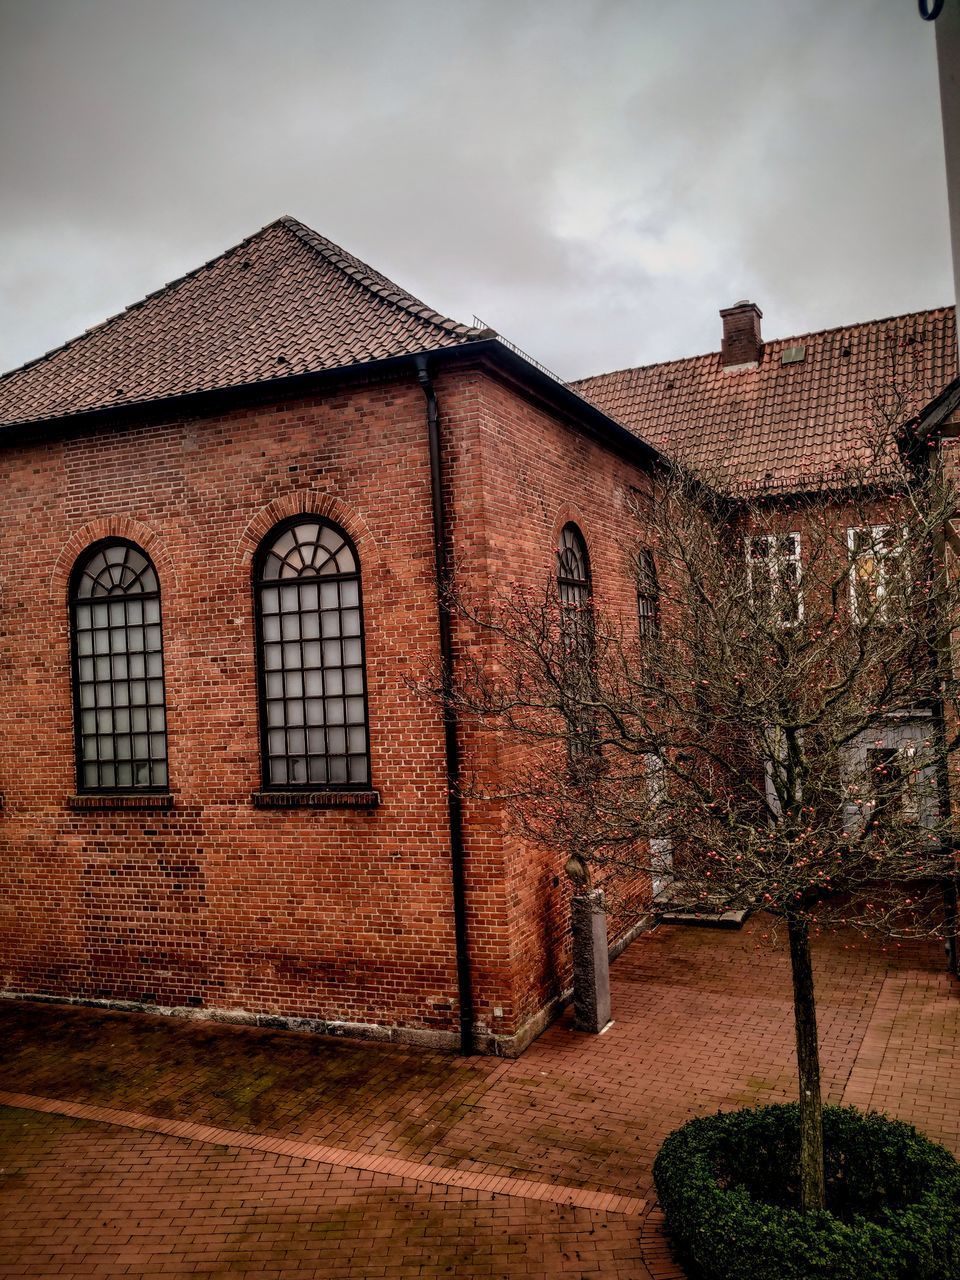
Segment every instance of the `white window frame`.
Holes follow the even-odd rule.
[[[899,526],[899,537],[886,552],[877,551],[881,540],[898,530],[898,526],[891,524],[848,527],[847,536],[849,571],[849,586],[851,618],[856,625],[863,621],[857,597],[857,563],[863,551],[858,554],[855,545],[858,534],[869,533],[877,574],[876,585],[877,608],[872,621],[883,623],[891,621],[887,606],[890,568],[899,568],[902,574],[907,551],[907,526]]]
[[[751,600],[754,599],[755,570],[767,574],[771,588],[771,600],[776,604],[783,593],[781,565],[793,563],[796,567],[796,617],[788,619],[780,618],[780,625],[788,629],[803,621],[804,611],[801,541],[799,531],[782,533],[747,533],[744,538],[746,563]],[[764,541],[767,547],[767,555],[763,557],[754,556],[753,546],[757,541]],[[781,545],[786,538],[792,540],[792,551],[788,553],[782,552]]]

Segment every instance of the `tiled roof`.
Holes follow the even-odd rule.
[[[376,271],[294,219],[283,217],[219,256],[59,348],[0,378],[0,426],[41,421],[105,408],[266,381],[459,345],[486,335],[439,314]]]
[[[600,408],[670,456],[680,458],[731,487],[748,486],[783,490],[841,475],[853,460],[865,459],[869,441],[883,420],[897,426],[908,420],[958,375],[955,312],[952,306],[766,342],[758,366],[726,372],[717,353],[598,375],[571,384]],[[784,364],[784,353],[802,346],[802,359]]]

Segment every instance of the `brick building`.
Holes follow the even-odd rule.
[[[741,529],[748,573],[754,589],[759,576],[771,591],[802,606],[803,582],[819,531],[829,525],[850,564],[849,608],[856,619],[859,592],[880,590],[901,549],[895,465],[885,474],[884,452],[911,432],[936,431],[950,467],[959,423],[955,308],[942,308],[765,342],[761,330],[762,312],[753,302],[742,302],[721,311],[721,352],[587,378],[574,385],[601,407],[670,456],[684,459],[718,488],[742,496],[754,520],[763,511],[762,526]],[[851,774],[864,774],[869,761],[888,760],[891,769],[909,778],[904,758],[936,731],[931,707],[918,706],[872,726],[845,749],[844,761]],[[844,818],[851,829],[861,821],[860,806],[848,800]],[[850,494],[850,486],[869,476],[876,495]],[[931,804],[932,779],[926,778],[924,806]],[[822,502],[826,515],[804,526]],[[768,775],[767,800],[776,807]]]
[[[450,804],[446,776],[457,748],[473,767],[497,769],[492,747],[447,735],[439,710],[411,686],[442,657],[437,557],[480,589],[555,573],[558,542],[568,525],[586,543],[597,598],[626,607],[634,595],[627,551],[635,535],[628,494],[647,483],[654,449],[491,335],[450,321],[292,219],[282,219],[215,260],[0,382],[3,596],[0,857],[0,975],[5,992],[287,1019],[299,1024],[455,1045],[464,1021],[476,1026],[478,1046],[516,1052],[545,1023],[566,979],[566,933],[559,871],[509,833],[495,803]],[[612,927],[621,938],[636,922],[625,916]]]
[[[5,994],[136,1005],[516,1053],[547,1023],[568,982],[567,907],[560,866],[512,832],[497,801],[452,798],[447,778],[461,766],[496,782],[509,767],[501,744],[446,721],[416,683],[480,641],[447,615],[438,582],[450,568],[478,600],[558,572],[580,574],[599,602],[639,628],[634,554],[643,541],[630,496],[653,484],[660,450],[721,459],[731,472],[786,493],[805,471],[842,459],[890,340],[916,349],[916,377],[928,401],[955,376],[952,311],[940,311],[765,345],[750,303],[724,311],[723,353],[563,384],[493,334],[450,321],[303,225],[287,217],[75,340],[0,380],[0,464],[7,516],[0,531],[0,669],[4,714],[0,753],[0,984]],[[610,922],[615,946],[642,926],[649,885],[637,882]]]

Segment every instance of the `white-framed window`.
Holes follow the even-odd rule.
[[[905,598],[906,578],[906,531],[902,526],[879,525],[849,528],[847,534],[850,568],[849,580],[851,616],[855,623],[889,621],[902,610]]]
[[[780,796],[786,788],[786,772],[788,761],[787,737],[782,727],[775,725],[768,725],[764,735],[767,753],[764,761],[765,781],[765,793],[772,821],[784,816]],[[802,752],[804,743],[803,731],[797,731],[797,746]],[[795,799],[802,802],[802,787],[798,787]]]
[[[803,606],[800,535],[796,532],[782,534],[750,534],[745,537],[746,560],[751,598],[756,608],[768,613],[783,626],[792,626],[803,619]]]

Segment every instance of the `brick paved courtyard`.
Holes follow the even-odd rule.
[[[601,1037],[580,1037],[561,1019],[517,1062],[477,1059],[229,1026],[16,1002],[0,1003],[0,1277],[182,1275],[306,1277],[617,1277],[657,1280],[678,1276],[661,1233],[651,1178],[652,1159],[663,1136],[691,1114],[793,1096],[791,1011],[786,951],[766,939],[762,918],[733,933],[662,927],[636,941],[613,967],[615,1025]],[[828,1097],[901,1116],[960,1153],[960,986],[946,975],[937,947],[896,949],[831,937],[815,947],[824,1074]]]

